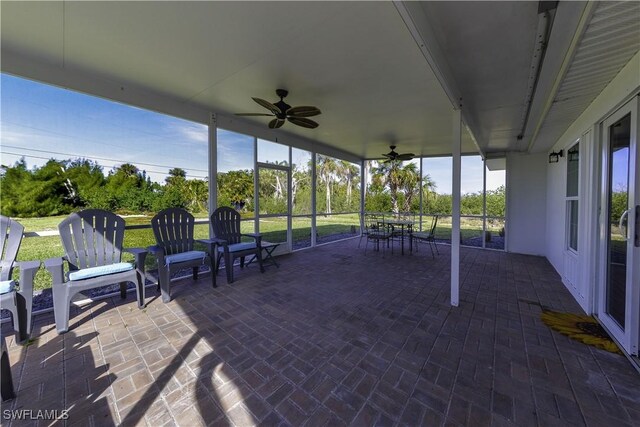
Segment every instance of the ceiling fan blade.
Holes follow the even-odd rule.
[[[282,113],[278,107],[271,103],[265,100],[258,98],[252,97],[253,100],[260,105],[265,108],[271,111],[274,115],[278,115]]]
[[[297,117],[310,117],[315,116],[321,114],[321,111],[317,107],[311,106],[297,106],[299,107],[294,107],[287,110],[287,115]]]
[[[314,129],[314,128],[318,127],[318,123],[312,120],[304,118],[298,117],[288,117],[288,120],[292,123],[302,127]]]
[[[273,114],[263,113],[237,113],[234,115],[241,116],[273,116]]]
[[[388,153],[386,154],[382,154],[382,156],[386,157],[388,159],[392,159],[394,156]]]
[[[281,127],[285,122],[284,120],[276,118],[269,122],[268,127],[271,129],[276,129]]]
[[[412,153],[403,153],[405,154],[400,154],[395,158],[398,160],[410,160],[414,158],[416,156]]]

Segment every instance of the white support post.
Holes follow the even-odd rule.
[[[423,214],[424,207],[423,206],[423,184],[424,186],[423,177],[423,158],[420,158],[420,165],[419,170],[420,172],[419,190],[419,225],[418,229],[421,233],[422,230]]]
[[[311,247],[315,247],[317,243],[316,240],[316,234],[317,230],[316,225],[316,218],[317,214],[316,203],[316,181],[317,177],[316,170],[317,154],[314,149],[312,152],[311,173],[311,210],[312,214],[311,223]]]
[[[451,305],[457,307],[459,303],[460,271],[460,215],[461,185],[461,113],[460,109],[455,109],[453,113],[453,122],[452,159],[453,163],[452,186],[452,224],[451,247]]]
[[[360,195],[360,232],[362,233],[364,229],[364,223],[365,203],[367,180],[368,173],[366,160],[361,160],[361,172]]]
[[[482,240],[482,248],[486,248],[487,224],[487,188],[486,186],[487,176],[486,157],[483,161],[483,202],[482,219],[483,223]]]
[[[288,250],[290,253],[293,249],[293,217],[292,219],[293,211],[292,177],[293,171],[292,164],[292,152],[293,148],[289,145],[289,153],[288,164],[289,166],[287,182],[287,240]]]
[[[208,156],[208,193],[209,191],[208,204],[209,214],[210,216],[217,207],[217,119],[215,113],[211,113],[209,117],[209,133]],[[209,237],[212,238],[214,237],[212,225],[210,223],[209,230]]]
[[[259,180],[258,159],[257,137],[253,137],[253,153],[254,175],[254,233],[260,233],[259,223],[260,221],[259,214],[260,210],[259,201]]]

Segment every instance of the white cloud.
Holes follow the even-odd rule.
[[[171,124],[176,132],[182,135],[188,140],[194,142],[208,144],[208,126],[202,125],[196,123],[184,122],[185,123]]]

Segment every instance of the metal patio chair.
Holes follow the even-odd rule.
[[[17,222],[5,216],[0,216],[0,308],[9,310],[12,314],[13,326],[17,334],[16,341],[22,343],[28,339],[32,329],[32,316],[33,282],[35,274],[40,266],[40,261],[15,262],[23,236],[24,227]],[[19,267],[19,281],[12,280],[13,267]]]
[[[365,218],[365,231],[366,239],[364,251],[365,255],[367,250],[368,243],[371,241],[374,245],[375,250],[380,251],[380,244],[382,241],[383,257],[385,252],[385,246],[389,247],[390,240],[392,237],[392,228],[382,219],[375,215]],[[393,252],[393,245],[391,245],[392,254]]]
[[[435,236],[436,228],[438,220],[439,215],[433,215],[429,232],[411,232],[411,238],[415,245],[417,251],[419,242],[428,242],[431,250],[432,258],[436,257],[435,256],[434,251],[434,246],[439,256],[439,251],[436,243]]]
[[[384,219],[384,215],[375,213],[365,213],[363,218],[361,235],[358,244],[358,248],[360,248],[363,239],[367,237],[368,233],[376,228],[376,224]],[[373,224],[373,228],[366,225]]]
[[[259,264],[261,273],[265,272],[262,259],[261,234],[241,234],[241,215],[235,210],[228,207],[220,207],[215,210],[211,216],[211,222],[215,236],[219,241],[217,251],[216,267],[224,256],[226,274],[228,283],[233,283],[233,266],[235,258],[240,258],[240,265],[243,269],[245,257],[251,255],[255,256]],[[243,236],[253,239],[251,242],[242,242]]]
[[[132,282],[136,284],[138,307],[143,308],[145,300],[145,288],[144,260],[148,251],[141,248],[122,249],[125,227],[124,219],[110,212],[96,209],[89,209],[71,214],[58,225],[65,256],[61,258],[52,258],[45,261],[45,265],[52,276],[53,282],[52,287],[54,303],[54,313],[57,332],[62,334],[68,330],[70,306],[73,297],[80,292],[112,284],[119,283],[121,298],[126,298],[127,283]],[[135,257],[135,264],[120,261],[123,250],[132,253]],[[65,278],[63,266],[66,260],[69,270]]]
[[[208,265],[211,271],[212,281],[212,287],[216,287],[215,265],[213,261],[213,254],[208,251],[194,250],[194,233],[195,219],[189,212],[180,208],[169,208],[159,212],[151,221],[154,234],[157,244],[148,248],[150,252],[154,253],[158,264],[158,287],[160,288],[163,302],[168,303],[171,299],[171,276],[173,272],[186,268],[192,268],[193,279],[197,280],[200,266]]]

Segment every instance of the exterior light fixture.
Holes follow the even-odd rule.
[[[558,151],[560,152],[551,152],[549,155],[549,163],[557,163],[559,162],[559,158],[564,156],[564,154],[563,150]]]

